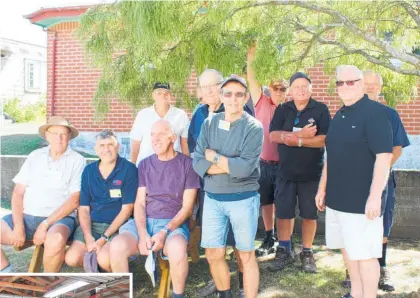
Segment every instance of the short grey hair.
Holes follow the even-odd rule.
[[[353,65],[338,65],[336,69],[336,79],[338,79],[340,74],[344,71],[351,71],[355,73],[358,77],[359,79],[363,79],[363,72],[357,67]]]
[[[198,79],[200,83],[205,75],[211,74],[216,78],[217,82],[223,83],[222,82],[224,81],[224,77],[223,77],[222,73],[214,69],[207,69],[202,72]]]
[[[364,76],[369,75],[375,75],[379,80],[381,86],[383,86],[383,81],[382,76],[378,73],[372,70],[366,70],[362,72],[364,73],[363,74]]]
[[[173,126],[171,122],[165,119],[160,119],[154,123],[153,126],[154,126],[160,123],[165,125],[168,129],[171,135],[175,134],[175,131]]]
[[[105,129],[96,135],[96,140],[102,140],[114,137],[117,142],[118,142],[118,140],[116,134],[110,129]]]

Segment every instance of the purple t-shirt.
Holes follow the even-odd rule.
[[[184,190],[189,189],[200,189],[200,184],[199,177],[193,169],[192,164],[192,159],[184,154],[178,153],[174,158],[168,161],[163,161],[159,160],[156,154],[151,155],[140,162],[138,169],[139,187],[146,187],[146,216],[151,218],[160,219],[172,219],[180,210],[182,206]]]

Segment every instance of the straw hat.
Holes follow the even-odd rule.
[[[78,136],[79,132],[75,127],[71,125],[69,121],[63,117],[59,116],[55,116],[50,118],[46,124],[39,127],[39,133],[42,138],[46,139],[45,134],[47,129],[52,126],[63,126],[68,127],[71,131],[71,135],[70,139],[76,138]]]

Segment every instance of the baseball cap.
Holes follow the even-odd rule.
[[[96,252],[94,251],[90,252],[86,252],[84,255],[83,265],[85,272],[90,273],[99,273],[97,258]]]
[[[170,91],[171,91],[170,85],[169,83],[159,82],[155,82],[153,86],[153,90],[160,89],[164,89]]]
[[[232,75],[230,76],[224,80],[221,86],[222,89],[227,83],[232,82],[237,82],[241,84],[241,85],[247,89],[248,89],[247,86],[245,79],[237,75]]]
[[[310,78],[304,73],[302,72],[297,72],[293,74],[290,78],[290,86],[291,86],[293,82],[297,79],[302,78],[306,79],[310,84],[311,82]]]

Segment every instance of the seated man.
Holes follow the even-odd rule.
[[[73,267],[78,267],[83,266],[84,254],[87,252],[93,252],[97,253],[98,263],[101,258],[108,262],[108,253],[109,245],[106,243],[117,233],[119,228],[125,223],[132,213],[138,185],[137,170],[134,164],[123,158],[118,155],[120,146],[114,133],[110,130],[105,130],[97,135],[96,140],[95,151],[100,159],[86,166],[82,176],[79,213],[79,219],[80,225],[76,230],[74,236],[74,240],[67,252],[65,258],[66,264]],[[103,270],[109,270],[109,264],[106,262],[101,262]]]
[[[163,249],[163,255],[168,256],[170,267],[170,273],[173,286],[173,297],[184,297],[184,291],[188,270],[187,246],[189,239],[189,232],[188,219],[192,213],[197,192],[200,187],[199,176],[193,171],[191,158],[174,150],[173,145],[177,137],[169,121],[161,119],[153,125],[151,135],[153,149],[155,153],[140,162],[138,171],[139,175],[139,186],[134,211],[134,220],[130,220],[120,228],[120,234],[112,240],[109,254],[112,272],[128,272],[128,258],[137,254],[148,255],[150,250],[157,252]]]
[[[44,245],[43,267],[45,272],[59,272],[64,260],[66,242],[75,229],[76,225],[74,210],[79,206],[80,181],[85,162],[83,157],[68,146],[69,140],[78,136],[78,130],[71,125],[66,119],[58,116],[50,118],[46,125],[39,127],[39,134],[48,141],[49,147],[38,149],[29,154],[23,166],[13,180],[16,184],[12,196],[12,214],[6,215],[0,222],[1,245],[23,246],[26,240],[33,240],[35,245]],[[14,271],[2,249],[0,264],[1,273],[9,273]]]

